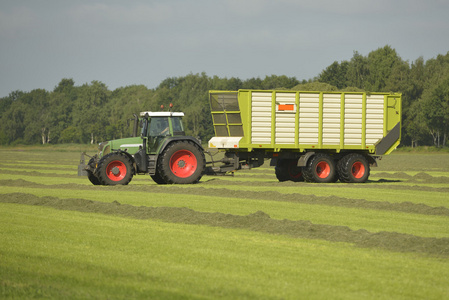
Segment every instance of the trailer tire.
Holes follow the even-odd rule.
[[[101,184],[106,185],[126,185],[132,180],[133,174],[132,163],[127,155],[118,152],[114,152],[108,154],[101,158],[98,164],[98,177]]]
[[[303,168],[303,175],[305,180],[309,182],[323,183],[327,183],[336,182],[337,178],[336,166],[334,159],[330,155],[323,153],[318,153],[309,159],[307,163],[306,167]]]
[[[341,158],[337,164],[337,171],[341,182],[350,183],[364,183],[367,181],[370,174],[370,167],[368,161],[365,156],[357,153],[351,153]]]
[[[205,169],[205,156],[201,149],[194,143],[189,141],[184,140],[174,142],[168,145],[161,155],[158,161],[158,171],[162,179],[168,184],[188,184],[197,183],[201,178]]]
[[[278,160],[275,168],[275,172],[277,179],[281,182],[288,181],[290,180],[294,182],[299,182],[304,181],[303,173],[302,168],[297,166],[297,160],[293,159],[282,159]]]

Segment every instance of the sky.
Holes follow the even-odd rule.
[[[156,88],[165,78],[205,72],[208,76],[248,78],[281,75],[307,80],[317,76],[330,64],[352,59],[355,51],[365,56],[370,52],[387,45],[395,49],[400,57],[410,63],[421,57],[427,60],[449,51],[449,0],[262,0],[99,0],[39,0],[0,0],[0,98],[16,90],[29,91],[40,88],[52,91],[63,78],[72,78],[77,86],[96,80],[103,82],[110,90],[140,83],[150,88]]]

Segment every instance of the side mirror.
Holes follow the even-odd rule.
[[[142,139],[147,137],[148,135],[149,120],[149,116],[148,113],[146,113],[143,120],[140,122],[143,122],[142,126],[141,137]]]

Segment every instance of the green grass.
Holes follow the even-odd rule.
[[[387,244],[400,243],[396,251],[373,245],[333,241],[334,236],[313,239],[289,235],[287,231],[275,234],[257,230],[264,223],[231,226],[190,224],[174,221],[112,215],[101,209],[80,207],[81,211],[73,211],[61,206],[57,209],[40,205],[0,203],[0,299],[42,298],[47,299],[251,299],[444,299],[449,293],[449,216],[428,214],[420,208],[449,208],[448,184],[449,170],[449,155],[442,153],[397,153],[383,158],[368,184],[337,184],[277,183],[272,168],[267,167],[236,173],[235,177],[204,177],[200,184],[181,186],[157,186],[148,175],[138,176],[126,187],[92,186],[86,177],[76,177],[79,152],[75,145],[65,147],[0,148],[3,160],[0,166],[0,198],[19,192],[21,201],[35,196],[62,199],[76,198],[105,203],[116,201],[133,208],[146,207],[188,208],[206,214],[196,216],[218,221],[227,216],[245,216],[262,211],[274,220],[309,221],[313,224],[329,226],[330,233],[346,225],[348,234],[359,230],[375,233],[373,237],[387,233],[407,234],[406,239],[398,238],[379,240]],[[444,250],[441,254],[408,248],[408,242],[415,239]],[[397,205],[409,205],[418,211],[398,211],[393,208]],[[310,227],[311,235],[317,227]]]
[[[162,193],[149,194],[144,192],[123,193],[120,198],[116,196],[117,192],[104,190],[94,191],[86,191],[78,190],[76,197],[89,200],[110,202],[117,201],[135,206],[174,207],[188,207],[196,211],[207,212],[218,212],[237,215],[247,215],[260,210],[270,215],[273,219],[308,220],[316,224],[325,224],[337,226],[347,226],[353,230],[364,229],[373,232],[392,231],[409,234],[432,237],[449,237],[449,226],[447,226],[447,216],[430,216],[388,211],[369,210],[354,208],[336,207],[286,202],[275,203],[265,200],[216,197],[212,203],[210,196],[192,195],[187,194],[182,196],[178,194]],[[54,189],[22,188],[21,192],[32,194],[40,197],[47,196],[62,198],[73,198],[75,195],[67,195],[66,190]],[[1,193],[12,193],[17,190],[13,187],[3,187]]]
[[[448,261],[417,256],[413,254],[401,254],[373,249],[358,249],[346,244],[268,235],[237,230],[127,219],[115,217],[8,204],[4,204],[0,214],[2,220],[12,225],[2,228],[2,291],[4,296],[55,298],[212,298],[249,298],[253,299],[274,298],[286,298],[329,299],[338,295],[344,299],[412,298],[441,299],[447,292]]]

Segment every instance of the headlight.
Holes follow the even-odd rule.
[[[103,149],[103,156],[111,152],[111,148],[109,145],[107,146]]]
[[[98,148],[99,152],[101,152],[105,146],[106,144],[107,146],[108,142],[103,142],[99,144]]]

